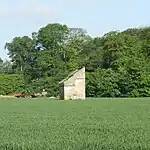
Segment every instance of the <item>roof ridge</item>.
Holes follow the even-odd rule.
[[[71,72],[68,76],[59,82],[59,84],[60,84],[66,81],[76,73],[85,67],[81,67],[83,68],[77,69],[76,70]]]

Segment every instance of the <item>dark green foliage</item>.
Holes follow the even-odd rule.
[[[32,85],[35,92],[40,93],[41,93],[44,88],[48,93],[49,96],[58,96],[59,93],[58,92],[59,87],[58,80],[56,78],[52,77],[48,77],[43,79],[42,77],[40,80],[36,81],[34,81]]]
[[[96,67],[91,64],[86,69],[88,71],[92,70],[92,73],[88,73],[87,78],[87,96],[104,97],[111,97],[115,96],[126,97],[146,97],[150,96],[150,75],[149,77],[150,71],[150,62],[148,50],[148,45],[145,41],[146,33],[149,34],[149,31],[145,32],[144,31],[148,29],[143,29],[141,34],[144,33],[143,39],[140,34],[133,34],[126,32],[118,33],[120,32],[112,32],[98,39],[100,44],[95,49],[92,55],[86,49],[88,57],[93,56],[89,59],[95,59],[95,65],[99,63]],[[95,44],[93,39],[93,48]],[[88,60],[88,64],[92,62]],[[96,52],[97,56],[94,55]],[[100,58],[96,60],[97,59],[95,58]]]
[[[5,95],[12,94],[16,92],[20,92],[19,93],[23,92],[24,88],[24,81],[22,76],[20,75],[14,74],[10,75],[2,74],[0,76],[0,95]]]
[[[87,89],[86,91],[87,93],[85,94],[89,97],[116,97],[120,96],[120,94],[119,87],[117,83],[118,83],[118,74],[116,74],[113,70],[109,69],[98,69],[94,71],[95,72],[89,73],[87,74],[86,89]]]
[[[2,61],[0,58],[0,74],[13,74],[15,72],[12,68],[12,65],[10,61]]]
[[[91,38],[83,29],[77,28],[70,28],[65,25],[54,23],[56,24],[50,24],[40,29],[37,33],[33,32],[31,37],[23,36],[25,37],[15,37],[11,43],[6,43],[6,48],[8,49],[12,64],[5,63],[0,59],[0,73],[4,73],[8,74],[13,73],[22,74],[24,78],[24,82],[27,89],[34,92],[34,91],[41,92],[42,89],[46,89],[49,95],[54,96],[58,96],[58,82],[67,76],[71,72],[85,65],[87,74],[86,81],[86,89],[87,96],[98,97],[146,97],[150,96],[150,43],[150,27],[133,29],[129,29],[123,32],[115,31],[108,33],[101,37]]]

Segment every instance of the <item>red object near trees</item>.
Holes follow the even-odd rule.
[[[20,97],[24,98],[25,96],[25,94],[19,93],[18,94],[14,94],[15,97],[20,98]]]

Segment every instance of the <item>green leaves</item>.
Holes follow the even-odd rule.
[[[99,46],[95,46],[94,51],[92,56],[90,52],[87,54],[88,60],[88,64],[91,63],[90,67],[92,71],[87,77],[87,95],[95,97],[111,97],[115,96],[115,97],[119,96],[124,97],[135,97],[150,96],[149,89],[150,91],[149,82],[150,78],[149,73],[150,75],[150,63],[148,49],[149,46],[147,41],[149,36],[149,29],[141,30],[139,28],[138,32],[135,30],[124,32],[111,32],[105,35],[101,38],[96,40],[100,42]],[[101,62],[99,66],[95,67],[92,63],[91,59],[95,59],[95,64]],[[102,57],[97,60],[94,54],[98,55],[98,51]],[[89,71],[88,66],[87,71]],[[104,71],[102,68],[105,68]],[[96,69],[100,68],[102,69]]]
[[[90,97],[116,97],[120,96],[120,93],[119,88],[117,84],[118,80],[118,76],[117,75],[113,70],[109,69],[110,70],[102,69],[98,69],[93,72],[88,74],[87,75],[87,85],[86,83],[87,91],[87,96]]]
[[[10,61],[1,61],[0,64],[0,74],[10,74],[14,73],[14,70],[12,69],[12,65]]]
[[[110,32],[101,37],[91,38],[83,28],[70,28],[66,25],[55,23],[53,24],[49,24],[42,28],[37,32],[33,32],[31,37],[26,36],[14,38],[11,43],[6,43],[5,47],[9,52],[9,56],[11,59],[12,64],[0,61],[0,73],[12,73],[23,74],[25,84],[32,87],[36,84],[42,88],[49,89],[50,95],[58,93],[58,82],[67,76],[71,72],[85,65],[87,74],[87,96],[98,97],[115,97],[122,96],[120,97],[129,96],[133,97],[146,96],[150,96],[150,89],[149,85],[150,77],[149,78],[150,70],[150,27],[137,29],[129,29],[123,32],[115,31]],[[49,83],[53,86],[48,86]]]
[[[48,24],[47,26],[40,29],[38,33],[38,42],[47,50],[51,50],[56,49],[64,43],[67,37],[67,35],[69,31],[68,27],[66,25],[56,24]]]
[[[22,92],[24,89],[24,81],[22,76],[15,74],[8,75],[4,74],[1,74],[0,77],[0,96],[1,94],[3,95],[14,94],[12,93],[19,92],[19,93]]]

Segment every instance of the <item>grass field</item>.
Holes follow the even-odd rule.
[[[102,99],[98,100],[74,101],[66,101],[44,100],[37,100],[3,99],[0,100],[0,150],[150,150],[150,99],[148,98],[146,99]]]

